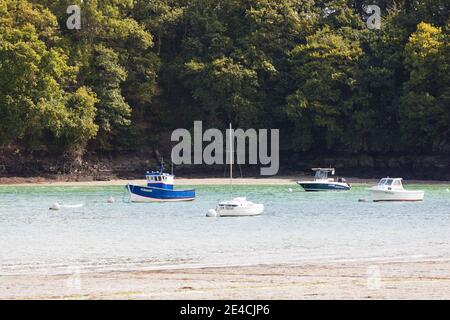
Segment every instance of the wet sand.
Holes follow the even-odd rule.
[[[341,262],[295,265],[266,265],[239,267],[198,268],[144,271],[97,272],[84,272],[80,274],[50,275],[20,275],[0,276],[0,299],[450,299],[450,259],[429,261],[351,262]]]

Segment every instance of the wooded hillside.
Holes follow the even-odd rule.
[[[177,128],[191,128],[194,120],[204,120],[204,127],[225,128],[230,121],[238,128],[280,128],[282,152],[314,154],[450,155],[450,89],[449,2],[444,0],[392,1],[369,1],[382,7],[381,30],[370,30],[366,25],[367,15],[363,8],[364,1],[333,0],[85,0],[82,4],[77,0],[0,0],[0,144],[2,152],[43,153],[79,160],[86,152],[134,152],[143,148],[159,148],[162,134]],[[81,10],[81,30],[67,29],[67,6],[79,3]]]

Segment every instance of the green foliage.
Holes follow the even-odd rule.
[[[241,64],[228,57],[221,57],[207,63],[201,63],[193,61],[186,63],[186,82],[192,89],[193,98],[199,102],[207,115],[210,116],[206,120],[213,124],[216,119],[224,119],[219,124],[225,120],[242,123],[251,124],[251,120],[258,115],[251,101],[256,93],[257,81],[255,72],[246,68]]]
[[[65,146],[71,146],[73,151],[83,152],[88,141],[95,137],[98,131],[98,126],[95,122],[95,118],[97,110],[95,105],[98,101],[94,92],[88,88],[82,87],[72,94],[68,95],[66,100],[67,112],[64,126],[60,135],[62,141]]]
[[[411,35],[405,49],[405,64],[409,73],[409,79],[404,84],[404,94],[401,101],[400,114],[400,121],[405,139],[408,144],[417,146],[427,151],[450,151],[449,144],[450,140],[450,89],[449,85],[450,81],[450,63],[448,34],[444,35],[441,28],[435,27],[427,23],[422,22],[417,27],[417,31]]]
[[[125,81],[127,77],[127,72],[119,63],[119,55],[113,50],[102,45],[96,45],[94,49],[93,58],[93,72],[89,77],[88,82],[96,93],[99,99],[97,106],[97,120],[102,134],[100,143],[104,144],[107,143],[106,135],[112,132],[114,128],[130,125],[131,108],[125,100],[121,93],[121,83]]]
[[[39,148],[43,142],[40,138],[46,133],[50,133],[56,137],[61,136],[66,120],[67,109],[65,88],[73,83],[77,68],[69,66],[67,55],[59,48],[50,47],[44,40],[54,41],[57,37],[56,19],[45,9],[41,7],[33,8],[27,1],[3,1],[0,10],[2,14],[0,25],[0,126],[0,139],[3,144],[15,143],[22,141],[28,148]]]
[[[293,73],[297,86],[295,92],[287,97],[287,112],[291,119],[302,122],[307,121],[313,124],[307,127],[299,126],[300,131],[296,133],[310,138],[304,140],[304,144],[300,144],[301,149],[308,150],[311,146],[313,136],[317,137],[318,141],[324,143],[331,149],[341,138],[345,133],[346,125],[345,121],[351,116],[354,92],[357,84],[355,77],[358,61],[362,54],[358,39],[350,34],[342,35],[331,31],[330,27],[326,26],[314,34],[307,37],[306,44],[296,47],[292,52]]]
[[[158,147],[160,136],[177,127],[191,127],[194,120],[204,120],[206,126],[225,127],[230,120],[238,127],[281,128],[282,149],[290,152],[337,153],[384,153],[397,152],[450,153],[449,9],[447,0],[394,1],[373,0],[382,8],[382,30],[368,30],[365,24],[368,15],[363,8],[363,0],[86,0],[0,0],[0,146],[14,146],[29,150],[49,150],[81,156],[85,150],[133,150]],[[80,4],[82,16],[82,30],[67,30],[67,6]]]

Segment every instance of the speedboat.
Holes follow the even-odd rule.
[[[211,209],[208,213],[208,216],[233,217],[231,216],[253,216],[261,214],[264,210],[264,204],[256,204],[248,200],[244,197],[239,197],[232,200],[219,202],[215,210]]]
[[[215,209],[209,209],[206,215],[208,217],[229,217],[236,216],[234,217],[247,216],[255,216],[261,214],[264,210],[264,204],[256,204],[250,201],[247,201],[246,197],[238,197],[228,201],[222,201],[218,203]],[[229,160],[230,166],[230,186],[232,192],[233,180],[233,132],[231,124],[230,125],[229,135],[230,141]]]
[[[140,186],[129,184],[125,185],[130,197],[129,200],[132,202],[166,202],[187,201],[191,201],[195,199],[195,190],[192,189],[188,190],[177,190],[173,188],[174,180],[174,175],[163,172],[163,165],[161,165],[161,170],[159,171],[146,172],[147,186]]]
[[[373,202],[390,201],[423,201],[424,197],[424,191],[420,190],[404,190],[402,183],[402,178],[391,178],[382,178],[379,182],[377,186],[374,186],[368,189],[371,194]]]
[[[297,181],[297,185],[298,184],[306,191],[345,191],[351,189],[351,185],[347,183],[344,178],[338,178],[336,182],[334,178],[328,178],[328,174],[335,175],[335,168],[312,168],[311,170],[315,172],[314,181]]]

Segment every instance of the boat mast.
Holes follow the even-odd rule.
[[[232,125],[230,122],[230,131],[229,135],[230,141],[230,187],[232,192],[233,187],[232,182],[233,176],[232,172],[233,166],[233,140],[232,129]]]

